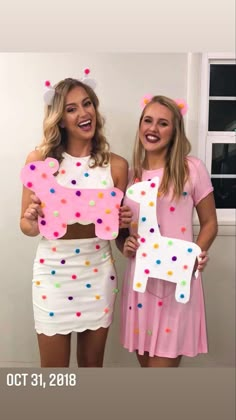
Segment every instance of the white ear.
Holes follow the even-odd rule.
[[[44,101],[46,104],[47,105],[51,105],[55,94],[55,89],[50,86],[46,86],[44,92],[43,97]]]
[[[159,177],[155,177],[148,181],[144,181],[135,183],[128,188],[126,192],[126,196],[130,198],[130,199],[139,203],[143,202],[150,199],[155,196],[156,199],[159,185]]]
[[[89,76],[90,73],[90,69],[89,68],[85,68],[83,71],[84,75],[80,80],[85,84],[89,86],[90,88],[95,89],[96,87],[96,81]]]
[[[97,84],[95,80],[91,78],[87,77],[83,77],[81,80],[83,83],[87,85],[93,89],[95,89]]]

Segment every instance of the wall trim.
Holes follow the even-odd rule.
[[[218,223],[218,231],[217,236],[232,236],[236,238],[236,225],[229,222]],[[197,235],[199,233],[200,225],[199,223],[194,223],[193,225],[193,229],[194,235]]]

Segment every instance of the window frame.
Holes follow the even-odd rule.
[[[210,64],[236,64],[236,56],[232,53],[208,53],[202,55],[201,82],[201,92],[199,116],[200,120],[199,129],[198,154],[205,164],[210,175],[211,175],[212,149],[212,143],[231,143],[236,144],[236,132],[232,131],[208,131],[209,105],[209,101],[215,97],[209,96],[210,74]],[[221,224],[231,224],[236,225],[236,209],[217,209],[218,222]],[[224,96],[219,98],[223,100]],[[234,96],[226,98],[234,98]]]

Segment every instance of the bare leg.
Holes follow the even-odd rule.
[[[106,341],[109,328],[100,328],[94,331],[92,330],[87,330],[81,333],[77,333],[77,361],[79,367],[103,367],[103,361]]]
[[[160,357],[157,356],[153,357],[149,357],[147,365],[147,367],[178,367],[180,363],[181,359],[182,356],[178,356],[177,358],[172,358]]]
[[[40,353],[41,363],[41,367],[69,367],[70,355],[70,348],[71,334],[67,335],[62,335],[58,334],[51,336],[47,336],[43,334],[37,334]]]
[[[146,352],[144,352],[144,355],[140,355],[139,356],[138,351],[136,351],[136,355],[141,367],[148,367],[149,354]]]

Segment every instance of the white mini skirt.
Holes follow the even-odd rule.
[[[49,240],[42,238],[39,243],[33,267],[33,305],[36,333],[51,336],[57,334],[68,334],[73,331],[80,332],[87,330],[95,330],[101,327],[108,328],[112,321],[113,308],[117,291],[117,277],[112,256],[110,242],[96,237],[87,239],[57,240]]]

